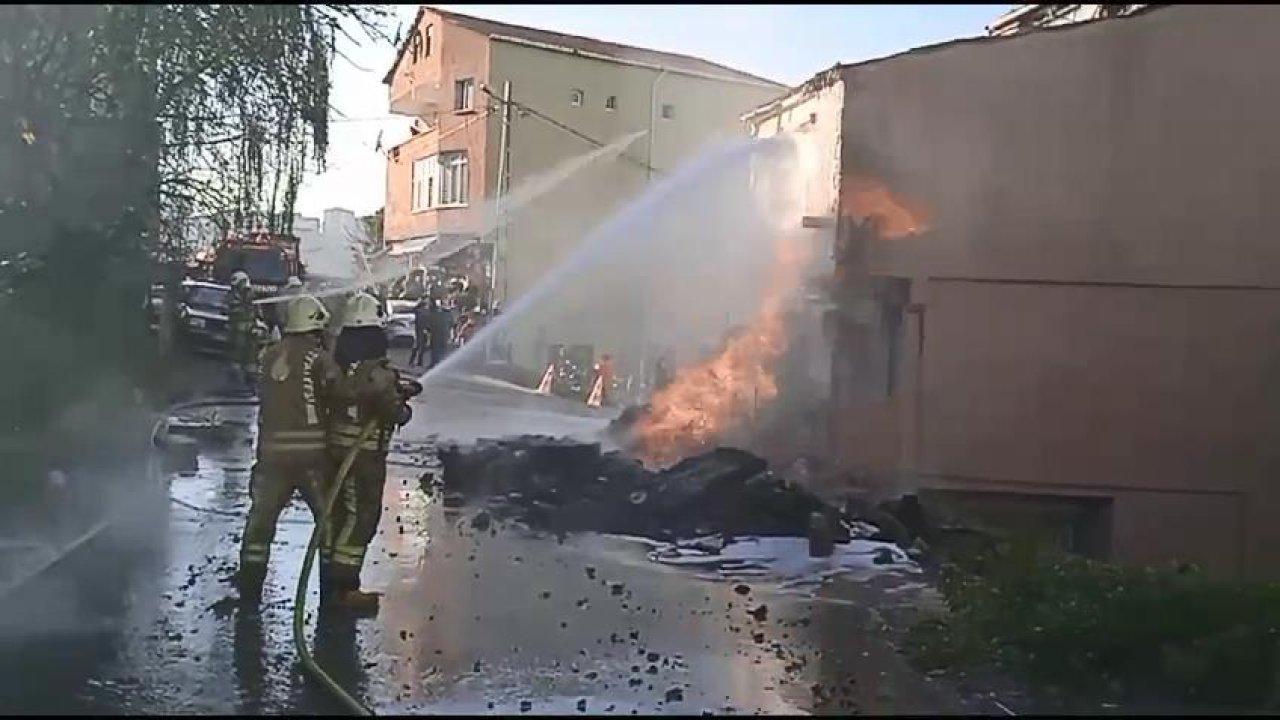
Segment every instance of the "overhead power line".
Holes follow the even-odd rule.
[[[599,148],[606,148],[607,144],[581,132],[527,105],[511,99],[509,103],[514,107],[530,114],[582,140]],[[620,156],[641,168],[656,174],[663,174],[661,171],[623,152]],[[506,102],[486,87],[481,87],[482,91],[500,104]]]

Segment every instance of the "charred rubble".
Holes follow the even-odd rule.
[[[771,472],[765,460],[743,450],[722,447],[684,460],[666,470],[652,471],[621,452],[602,452],[600,445],[539,436],[527,436],[501,440],[486,440],[466,447],[450,446],[440,450],[443,492],[459,501],[482,503],[486,508],[476,519],[486,527],[491,520],[516,520],[532,528],[560,534],[590,531],[642,536],[671,542],[717,534],[727,539],[739,536],[812,536],[813,522],[820,516],[832,540],[845,543],[852,535],[910,546],[921,533],[894,519],[888,506],[873,508],[836,508],[809,491]]]

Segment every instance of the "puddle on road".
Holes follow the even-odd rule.
[[[630,566],[645,566],[689,574],[699,580],[719,583],[750,582],[754,587],[813,598],[828,581],[839,578],[859,583],[873,584],[883,593],[902,594],[929,590],[929,585],[920,581],[923,570],[894,544],[858,539],[836,545],[832,557],[809,558],[807,538],[790,537],[743,537],[724,544],[714,537],[671,543],[640,537],[584,533],[574,537],[574,545],[587,552],[601,555]]]

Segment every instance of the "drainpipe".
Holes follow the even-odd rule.
[[[491,283],[489,309],[491,314],[496,304],[500,286],[498,266],[502,259],[499,248],[500,240],[506,241],[507,232],[504,202],[507,189],[507,177],[509,173],[509,160],[511,92],[511,83],[505,80],[503,88],[498,166],[498,175],[496,185],[496,211],[498,215],[498,224],[495,229],[491,254]],[[505,290],[502,294],[502,300],[506,300]],[[505,286],[506,279],[504,274],[502,281]]]
[[[659,83],[667,73],[667,69],[663,66],[651,85],[651,102],[647,140],[646,175],[646,186],[652,182],[653,151],[654,147],[654,133],[657,110],[657,91]],[[647,285],[642,282],[641,287],[642,296],[641,307],[642,312],[641,333],[641,341],[639,371],[642,384],[648,385],[649,322],[648,313],[648,298]]]
[[[654,131],[657,107],[657,91],[658,85],[662,79],[668,72],[666,68],[662,68],[651,85],[651,109],[649,121],[647,150],[646,173],[646,183],[651,182],[652,172],[652,166],[654,142]]]

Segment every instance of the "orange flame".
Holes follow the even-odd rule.
[[[884,183],[866,175],[855,175],[845,179],[844,206],[852,215],[860,219],[870,218],[876,224],[879,236],[883,238],[897,238],[926,231],[931,227],[930,215],[920,203],[893,192]]]
[[[785,305],[789,295],[799,284],[804,252],[800,244],[782,239],[777,244],[775,270],[759,311],[746,330],[731,338],[717,356],[678,371],[673,382],[652,397],[649,410],[637,423],[633,431],[639,457],[651,467],[669,464],[700,450],[728,430],[737,428],[763,404],[777,397],[778,390],[773,370],[787,347]]]

